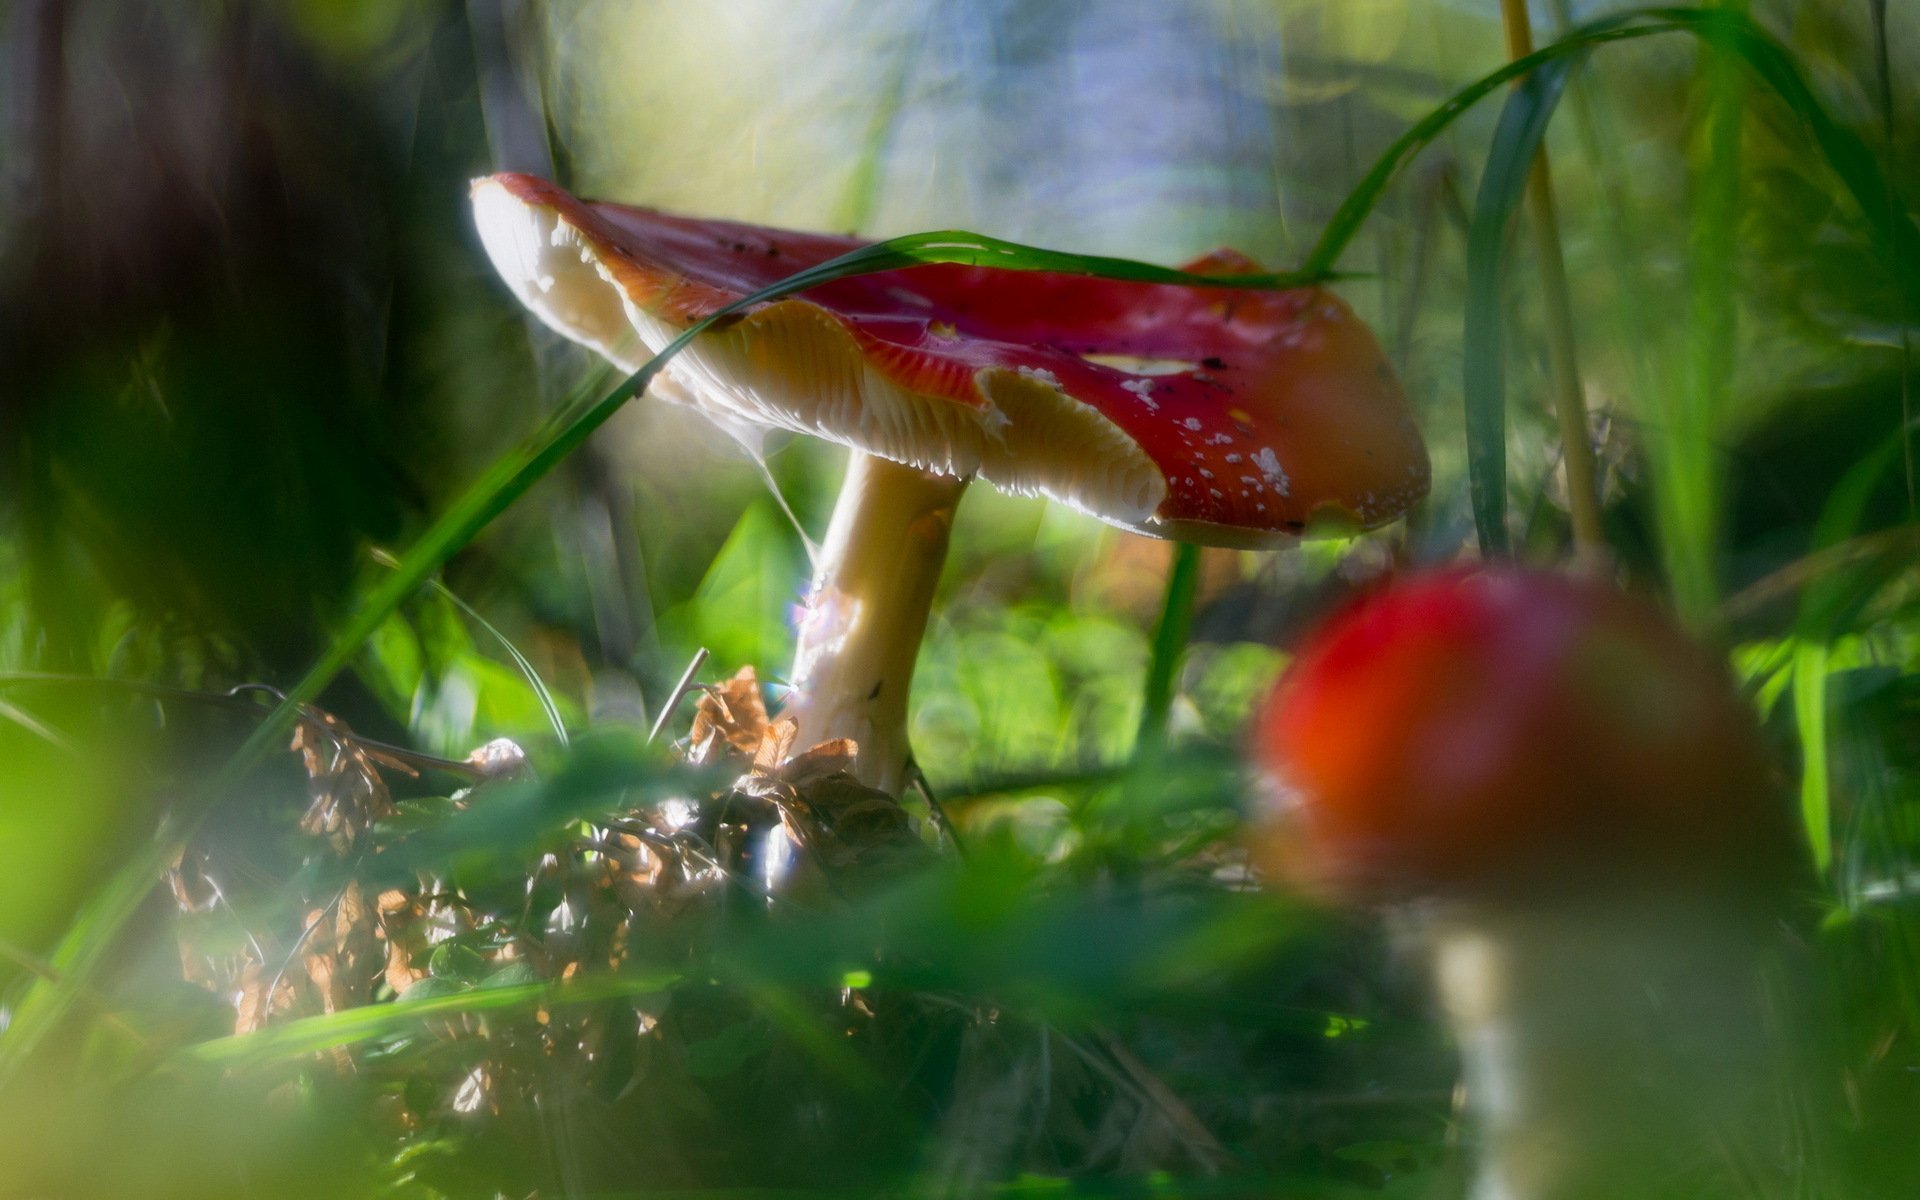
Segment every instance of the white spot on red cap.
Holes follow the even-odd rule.
[[[1253,457],[1253,463],[1260,471],[1279,496],[1286,497],[1290,495],[1290,482],[1271,447],[1262,447]]]
[[[1151,412],[1158,412],[1158,405],[1151,397],[1154,383],[1149,379],[1141,378],[1126,381],[1121,384],[1122,388],[1136,396],[1147,408]]]

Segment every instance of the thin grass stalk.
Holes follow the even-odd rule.
[[[1580,376],[1568,286],[1547,150],[1543,143],[1531,165],[1527,193],[1527,210],[1539,263],[1552,392],[1561,435],[1575,554],[1585,564],[1600,564],[1606,559],[1606,542],[1597,483],[1598,474]],[[1509,59],[1518,61],[1534,53],[1531,28],[1525,0],[1502,0],[1502,16]]]
[[[1161,609],[1155,628],[1148,674],[1144,685],[1142,714],[1135,749],[1136,757],[1156,756],[1164,749],[1167,725],[1175,690],[1179,663],[1191,629],[1199,577],[1200,547],[1189,543],[1176,543],[1174,557],[1169,570]]]

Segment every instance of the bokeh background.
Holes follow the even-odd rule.
[[[1505,57],[1491,0],[715,0],[705,4],[600,0],[10,0],[0,24],[0,1195],[574,1195],[733,1188],[1315,1188],[1312,1194],[1456,1195],[1462,1173],[1450,1048],[1378,924],[1253,891],[1233,837],[1246,789],[1237,761],[1249,713],[1306,623],[1389,569],[1474,553],[1461,390],[1470,221],[1500,96],[1467,112],[1398,177],[1343,258],[1340,291],[1376,329],[1416,404],[1435,464],[1432,497],[1394,530],[1272,554],[1207,551],[1163,762],[1130,768],[1171,550],[1039,501],[971,490],[918,672],[912,736],[928,782],[976,852],[965,871],[788,915],[682,920],[671,982],[612,971],[622,1048],[591,1051],[519,992],[496,1014],[337,1025],[319,1040],[232,1050],[236,978],[296,961],[371,853],[330,862],[301,816],[350,773],[277,753],[242,778],[220,774],[278,689],[292,686],[433,517],[599,369],[521,311],[492,274],[466,214],[467,181],[495,169],[534,171],[587,196],[868,237],[954,227],[1062,249],[1176,263],[1222,244],[1293,266],[1390,141]],[[1815,1016],[1799,1035],[1827,1066],[1797,1095],[1811,1195],[1903,1195],[1920,1179],[1920,954],[1912,326],[1900,275],[1788,105],[1677,34],[1600,48],[1577,74],[1548,134],[1612,550],[1623,578],[1672,602],[1748,684],[1807,832],[1810,884],[1794,937]],[[490,828],[453,824],[382,860],[469,903],[430,976],[464,996],[575,928],[539,872],[580,820],[687,785],[646,732],[699,649],[714,682],[751,663],[776,687],[842,452],[780,437],[752,456],[689,412],[639,399],[475,538],[386,622],[317,701],[360,737],[454,759],[506,736],[555,784]],[[1868,147],[1900,195],[1920,195],[1920,19],[1910,5],[1756,0],[1742,7],[1790,48],[1819,102]],[[1530,242],[1515,238],[1504,288],[1509,527],[1522,555],[1553,561],[1568,539]],[[477,809],[443,800],[459,779],[374,769],[410,836]],[[1626,5],[1535,3],[1539,41]],[[888,968],[853,1055],[820,1042]],[[357,1011],[313,992],[258,1025]],[[175,887],[138,871],[160,853]]]

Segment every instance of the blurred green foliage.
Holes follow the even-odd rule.
[[[1133,757],[1168,551],[1053,506],[973,489],[915,681],[917,761],[967,853],[934,834],[860,870],[783,869],[779,833],[800,819],[675,758],[697,697],[672,692],[698,650],[705,684],[753,664],[777,701],[808,551],[766,482],[817,536],[840,469],[835,450],[776,439],[760,466],[686,410],[634,402],[388,614],[316,703],[354,732],[316,732],[320,769],[279,752],[237,775],[233,752],[382,583],[423,530],[595,371],[584,355],[523,316],[489,270],[465,217],[466,180],[491,169],[537,170],[585,193],[791,226],[886,234],[955,227],[1071,250],[1177,263],[1222,242],[1294,266],[1388,143],[1503,61],[1495,6],[1435,0],[1283,0],[630,4],[590,0],[13,1],[0,15],[0,847],[0,1196],[523,1196],[784,1189],[1072,1194],[1458,1195],[1452,1052],[1378,923],[1255,891],[1234,836],[1245,795],[1240,731],[1304,625],[1389,569],[1471,553],[1462,362],[1471,208],[1505,89],[1449,126],[1382,196],[1339,264],[1416,400],[1435,463],[1434,496],[1400,529],[1275,556],[1207,552],[1163,752]],[[1822,872],[1795,935],[1818,1020],[1801,1035],[1827,1066],[1796,1098],[1811,1145],[1804,1177],[1767,1194],[1906,1196],[1920,1178],[1920,757],[1910,293],[1794,111],[1686,38],[1599,47],[1574,74],[1549,130],[1612,549],[1629,584],[1673,598],[1748,680]],[[1920,23],[1908,6],[1754,0],[1827,113],[1872,151],[1900,213],[1920,190]],[[1559,558],[1567,531],[1531,261],[1514,241],[1494,304],[1504,343],[1506,525],[1522,555]],[[532,777],[477,783],[460,759],[495,736],[527,748]],[[1541,41],[1623,4],[1536,4]],[[346,834],[310,814],[349,809]]]

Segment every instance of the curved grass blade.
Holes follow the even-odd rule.
[[[1656,6],[1614,14],[1583,25],[1556,42],[1501,67],[1460,90],[1395,140],[1337,210],[1299,272],[1308,278],[1326,278],[1399,171],[1461,115],[1499,87],[1551,63],[1601,45],[1682,31],[1739,56],[1800,122],[1856,204],[1910,302],[1920,301],[1920,232],[1874,155],[1857,135],[1837,123],[1813,93],[1793,54],[1749,17],[1737,12]]]
[[[1498,275],[1506,225],[1524,187],[1526,172],[1573,67],[1594,47],[1609,42],[1674,32],[1689,32],[1719,51],[1736,55],[1797,116],[1867,220],[1911,303],[1920,300],[1920,234],[1878,161],[1858,137],[1834,121],[1809,88],[1792,54],[1742,12],[1660,8],[1618,14],[1593,22],[1469,85],[1399,138],[1342,205],[1301,270],[1329,271],[1398,171],[1464,111],[1501,84],[1532,72],[1529,82],[1508,98],[1483,178],[1469,243],[1469,272],[1464,353],[1469,471],[1473,513],[1483,554],[1506,552],[1504,383],[1501,367]]]
[[[1648,10],[1644,13],[1623,14],[1589,25],[1563,39],[1504,65],[1461,89],[1395,140],[1340,205],[1301,267],[1301,274],[1318,279],[1330,276],[1339,259],[1400,171],[1454,122],[1486,96],[1544,66],[1597,45],[1676,31],[1684,26],[1668,23],[1620,28],[1623,23],[1663,10]]]
[[[1468,239],[1467,282],[1464,315],[1463,358],[1465,421],[1471,504],[1481,553],[1486,557],[1503,557],[1510,551],[1506,523],[1506,446],[1504,352],[1500,283],[1508,230],[1525,191],[1531,167],[1568,78],[1582,56],[1572,55],[1545,64],[1512,93],[1504,106],[1476,198]]]
[[[1803,590],[1795,631],[1792,686],[1794,726],[1801,749],[1800,813],[1815,868],[1823,878],[1830,870],[1833,850],[1829,760],[1828,686],[1830,645],[1882,587],[1906,572],[1905,557],[1900,555],[1891,561],[1873,559],[1821,575]],[[1843,545],[1858,530],[1876,484],[1903,459],[1904,429],[1901,436],[1888,439],[1873,453],[1856,463],[1833,491],[1814,529],[1815,553]]]

